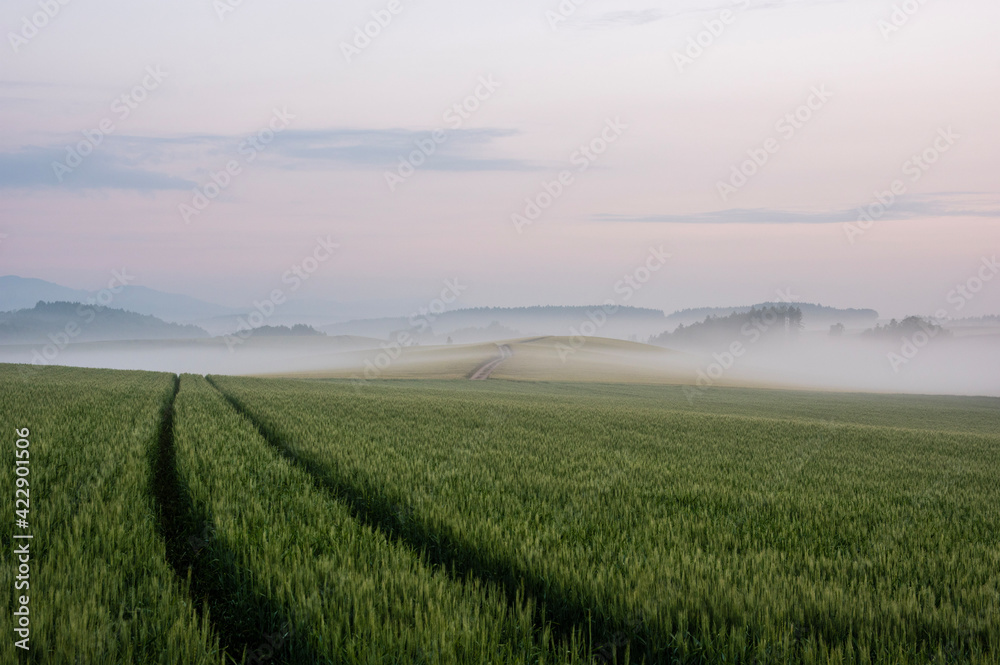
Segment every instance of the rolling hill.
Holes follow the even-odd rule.
[[[7,275],[0,278],[0,313],[33,308],[40,302],[67,302],[93,304],[104,304],[108,306],[158,318],[169,323],[191,323],[207,318],[235,313],[235,310],[187,296],[168,293],[141,286],[116,285],[117,293],[113,293],[110,301],[99,299],[100,293],[67,287],[44,280]]]
[[[0,344],[55,344],[62,346],[77,342],[140,340],[186,339],[208,338],[208,333],[196,326],[168,323],[152,316],[121,310],[68,302],[39,303],[30,309],[23,309],[0,314]]]

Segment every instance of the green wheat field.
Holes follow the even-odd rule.
[[[1000,399],[713,389],[691,402],[680,387],[499,381],[352,381],[236,378],[0,365],[0,413],[5,431],[4,464],[14,469],[17,430],[30,429],[31,651],[17,649],[13,634],[0,641],[0,662],[108,664],[339,663],[633,663],[988,664],[1000,661]],[[4,472],[0,484],[11,508],[0,526],[4,543],[14,542],[15,473]],[[15,566],[0,566],[0,586],[14,590]],[[10,592],[1,607],[13,617],[19,593]]]

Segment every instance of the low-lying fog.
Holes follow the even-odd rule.
[[[77,343],[66,346],[53,355],[51,346],[0,346],[0,362],[39,365],[65,365],[79,367],[158,371],[175,373],[247,375],[302,372],[319,366],[330,369],[341,368],[345,369],[358,365],[357,357],[350,354],[359,347],[324,338],[281,338],[251,339],[232,348],[221,338],[206,340],[184,340]],[[40,356],[47,348],[49,352],[46,356]]]
[[[911,340],[908,345],[902,340],[868,340],[855,337],[834,338],[830,336],[805,334],[799,339],[785,345],[762,344],[746,346],[743,356],[735,359],[732,373],[724,372],[720,384],[730,376],[745,380],[827,389],[858,391],[886,391],[911,393],[1000,396],[1000,335],[935,339],[919,347]],[[732,360],[723,347],[704,358],[701,377],[718,374],[720,366]]]
[[[516,357],[531,358],[525,379],[636,381],[693,384],[708,388],[718,385],[751,385],[865,391],[1000,396],[1000,329],[971,331],[949,337],[869,338],[854,334],[838,337],[818,332],[804,332],[793,338],[778,340],[737,335],[728,340],[689,345],[651,347],[608,340],[562,337],[511,344],[515,357],[497,373],[503,378],[518,378]],[[223,339],[84,343],[69,344],[53,355],[54,346],[0,346],[0,362],[207,374],[305,374],[346,378],[357,377],[392,378],[392,371],[371,372],[373,366],[390,368],[406,365],[408,377],[462,375],[465,368],[490,360],[496,352],[492,345],[400,348],[394,343],[348,338],[318,337],[314,338],[252,338],[237,346],[227,345]],[[578,346],[581,352],[566,354],[566,349]],[[447,365],[451,374],[441,371]]]

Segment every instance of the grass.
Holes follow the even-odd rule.
[[[617,383],[680,384],[694,381],[698,368],[697,358],[684,353],[643,344],[600,338],[588,338],[584,341],[568,337],[545,337],[514,345],[514,357],[501,365],[493,375],[495,379],[573,383]]]
[[[0,662],[116,664],[220,664],[224,661],[207,619],[198,617],[184,584],[167,563],[166,546],[158,531],[157,506],[149,489],[156,458],[161,413],[174,392],[171,375],[45,368],[26,375],[13,366],[0,366],[0,407],[5,429],[4,467],[14,468],[13,429],[27,427],[31,430],[31,573],[29,594],[32,637],[30,653],[15,649],[11,632],[0,643]],[[4,616],[14,613],[13,565],[0,566],[0,588],[5,589]],[[0,475],[0,492],[12,502],[14,474],[6,471]],[[12,515],[0,522],[0,539],[12,542]]]
[[[497,589],[474,580],[456,579],[445,570],[431,566],[420,553],[356,519],[348,507],[307,473],[268,445],[250,422],[233,410],[219,393],[200,377],[184,376],[176,405],[175,440],[179,480],[190,494],[194,508],[211,527],[212,537],[201,558],[230,563],[217,573],[230,591],[214,608],[227,614],[245,614],[251,599],[264,599],[272,614],[257,612],[248,621],[262,632],[288,630],[294,635],[279,652],[285,663],[494,663],[575,662],[566,653],[569,647],[558,648],[544,625],[536,626],[533,604],[504,596]]]
[[[318,381],[246,379],[50,368],[28,373],[0,364],[0,412],[6,429],[31,428],[32,652],[17,654],[10,639],[0,645],[0,662],[67,663],[569,663],[995,663],[1000,645],[1000,400],[712,388],[691,402],[683,387],[491,381]],[[13,567],[0,567],[0,585],[13,589]],[[13,497],[13,473],[0,476],[0,491]],[[0,538],[12,538],[11,520],[0,522]],[[2,606],[13,613],[13,593]]]
[[[633,656],[652,662],[742,662],[863,663],[992,662],[1000,639],[1000,505],[998,436],[960,430],[964,414],[975,413],[966,430],[997,424],[996,402],[942,400],[941,415],[951,431],[821,422],[816,403],[802,396],[788,406],[760,393],[729,405],[734,411],[798,411],[810,420],[688,412],[625,395],[558,386],[451,387],[441,384],[355,386],[337,383],[266,382],[219,378],[216,383],[321,479],[345,487],[383,514],[394,506],[406,537],[488,581],[522,580],[564,629],[591,625],[599,642],[628,644]],[[901,404],[927,411],[928,400],[870,397],[866,412],[842,415],[874,422]]]

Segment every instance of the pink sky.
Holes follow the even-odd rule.
[[[560,3],[410,3],[349,63],[341,46],[387,2],[346,7],[311,1],[288,6],[248,2],[220,19],[207,2],[188,0],[162,7],[125,2],[71,3],[26,43],[11,40],[38,9],[37,3],[14,0],[0,10],[7,43],[0,56],[0,273],[42,278],[75,287],[98,288],[112,270],[127,267],[146,286],[228,304],[244,304],[272,288],[285,270],[308,255],[319,236],[336,238],[343,251],[316,274],[305,295],[340,300],[427,299],[449,277],[471,284],[462,305],[589,304],[602,301],[622,275],[640,265],[650,246],[667,248],[674,259],[630,304],[666,309],[761,302],[788,288],[803,300],[844,307],[874,307],[886,315],[933,312],[997,250],[999,129],[997,3],[985,0],[924,3],[912,17],[893,17],[893,3],[856,0],[761,2],[587,2],[553,29],[549,21]],[[50,165],[106,119],[116,131],[59,184]],[[843,226],[898,180],[903,188],[883,217],[851,244]],[[392,192],[385,177],[438,127],[446,130],[433,155]],[[519,234],[511,220],[566,170],[573,178],[542,216]],[[240,168],[219,198],[186,225],[180,212],[232,160]],[[721,198],[718,183],[767,146],[777,147],[745,185]],[[276,108],[293,116],[265,149],[240,150],[241,142],[269,126]],[[1000,313],[1000,279],[980,292],[963,314]],[[580,161],[580,147],[600,137],[609,121],[627,127],[600,155]],[[676,59],[699,34],[708,46],[682,68]],[[127,118],[112,103],[146,83]],[[458,128],[448,111],[479,91]],[[912,158],[926,153],[935,162],[914,172]],[[150,87],[147,66],[166,73]],[[957,137],[942,150],[939,134]]]

